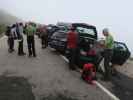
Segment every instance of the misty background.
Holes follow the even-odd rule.
[[[133,5],[132,7],[133,1],[131,0],[0,0],[0,8],[3,11],[7,12],[12,15],[24,21],[33,21],[44,24],[55,24],[58,22],[81,22],[90,24],[96,26],[99,34],[99,37],[102,37],[102,29],[107,27],[110,31],[114,37],[116,41],[118,41],[125,42],[132,53],[133,53],[133,48],[132,44],[133,40],[133,29],[132,31],[133,23],[133,12],[132,14]]]

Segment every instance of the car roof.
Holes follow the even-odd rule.
[[[66,23],[60,22],[56,24],[58,25],[56,26],[68,26],[66,27],[77,26],[77,25],[80,26],[85,26],[95,28],[97,28],[93,25],[92,25],[84,23]]]
[[[97,28],[93,25],[92,25],[84,23],[72,23],[72,25],[79,25],[83,26],[81,25],[86,26],[94,28]]]

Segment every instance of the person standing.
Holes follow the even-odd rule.
[[[36,32],[36,28],[31,24],[33,23],[29,23],[27,26],[26,30],[27,38],[28,50],[29,52],[29,56],[30,58],[33,54],[34,57],[36,57],[35,47],[35,43],[34,36]]]
[[[10,38],[11,34],[11,28],[12,27],[8,26],[7,25],[5,34],[8,38],[7,40],[8,48],[8,52],[12,52],[10,39],[11,37]]]
[[[19,23],[17,29],[18,27],[18,45],[19,43],[18,48],[18,55],[21,56],[25,55],[23,48],[23,30],[24,32],[23,28],[23,24],[21,23]]]
[[[104,48],[104,55],[103,53],[104,58],[104,62],[105,72],[105,77],[104,75],[105,80],[109,80],[111,77],[111,65],[110,65],[112,58],[113,54],[114,40],[112,35],[110,34],[108,29],[106,28],[104,29],[103,30],[103,35],[106,37],[104,45],[105,50]]]
[[[46,31],[46,27],[44,26],[42,27],[41,28],[41,37],[42,45],[42,49],[46,48],[48,44],[47,40],[48,42],[48,35]]]
[[[67,47],[69,51],[70,55],[69,62],[69,68],[73,70],[77,69],[76,68],[75,65],[76,55],[78,40],[78,35],[76,31],[74,30],[77,30],[73,27],[72,26],[70,32],[68,32],[67,41]]]
[[[23,32],[25,36],[26,34],[27,24],[26,22],[23,28]]]
[[[10,32],[8,38],[9,50],[10,53],[14,51],[14,39],[16,39],[17,34],[16,36],[17,32],[16,34],[16,25],[14,23],[10,29]]]

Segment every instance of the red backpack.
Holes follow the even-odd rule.
[[[81,76],[83,79],[84,80],[87,82],[92,83],[92,82],[96,77],[96,70],[94,65],[90,63],[86,63],[88,64],[84,64],[82,74]]]

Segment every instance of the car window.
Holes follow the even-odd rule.
[[[67,28],[63,26],[59,26],[59,31],[66,32],[68,32],[68,29]]]
[[[115,46],[114,44],[115,49],[122,51],[126,51],[127,49],[125,45],[121,43],[115,43]]]
[[[48,26],[47,29],[49,29],[49,30],[53,28],[50,26]]]
[[[82,33],[89,34],[94,36],[96,34],[94,30],[94,29],[82,27],[77,27],[77,32]]]

